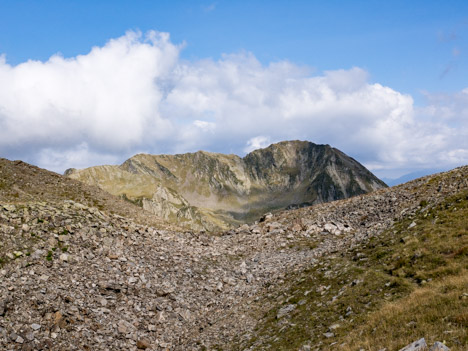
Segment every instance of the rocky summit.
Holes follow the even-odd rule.
[[[22,163],[1,160],[0,181],[0,350],[371,350],[422,350],[433,344],[431,350],[466,351],[468,320],[468,166],[347,199],[264,215],[259,222],[215,234],[182,230],[164,223],[145,223],[135,210],[139,207],[110,195],[105,196],[99,189],[82,185],[72,180]]]
[[[274,144],[264,149],[255,150],[244,157],[199,151],[200,152],[176,155],[155,155],[139,154],[129,159],[119,166],[98,166],[81,170],[71,169],[64,173],[69,177],[89,184],[98,186],[112,194],[120,196],[141,206],[146,210],[170,222],[181,224],[185,223],[190,228],[200,230],[228,229],[234,225],[253,222],[266,212],[280,209],[299,207],[340,199],[362,194],[387,186],[359,163],[340,151],[327,145],[319,145],[303,141],[288,141]]]

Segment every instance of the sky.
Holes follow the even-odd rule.
[[[61,173],[69,167],[80,168],[101,164],[118,164],[136,153],[181,153],[202,150],[242,155],[281,140],[306,140],[335,147],[356,159],[380,177],[396,178],[408,173],[423,174],[468,164],[468,1],[462,1],[221,1],[86,1],[38,1],[0,0],[0,157],[19,159]]]

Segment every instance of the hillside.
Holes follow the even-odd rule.
[[[129,159],[119,166],[99,166],[81,170],[67,170],[67,176],[101,188],[115,195],[120,196],[140,205],[145,209],[172,222],[185,223],[193,229],[205,229],[228,228],[234,225],[253,222],[266,212],[280,209],[298,207],[346,198],[382,188],[386,185],[378,179],[360,164],[340,151],[327,145],[317,145],[309,142],[289,141],[274,144],[264,149],[255,150],[242,158],[237,156],[203,152],[175,155],[153,155],[139,154]]]
[[[11,161],[0,157],[0,203],[22,203],[29,202],[60,203],[67,200],[75,201],[90,207],[131,218],[140,223],[144,223],[166,228],[178,228],[175,224],[170,224],[158,217],[150,215],[137,206],[112,195],[96,186],[90,186],[78,181],[64,177],[58,174],[26,163],[21,161]]]
[[[105,350],[331,350],[396,350],[424,336],[429,344],[443,340],[452,351],[467,350],[468,304],[468,225],[468,166],[448,172],[426,177],[392,188],[385,188],[369,194],[264,216],[261,222],[218,234],[170,231],[137,223],[132,219],[67,199],[3,201],[0,207],[0,349]],[[66,178],[58,176],[54,187],[63,187],[59,192],[70,191]],[[35,188],[33,176],[28,183],[17,185],[19,195],[25,186]],[[6,179],[3,172],[2,183],[15,184],[15,179]]]

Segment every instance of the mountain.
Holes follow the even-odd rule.
[[[448,169],[441,169],[436,168],[432,169],[425,169],[405,174],[397,178],[381,178],[381,180],[385,182],[388,186],[393,186],[405,183],[415,179],[429,175],[446,171],[448,171]]]
[[[385,187],[384,183],[377,178],[360,164],[340,151],[327,145],[319,145],[303,141],[288,141],[271,145],[264,149],[255,150],[242,158],[235,155],[227,155],[201,151],[194,153],[174,155],[155,155],[139,154],[129,159],[119,166],[100,166],[79,170],[73,169],[65,171],[66,176],[93,185],[138,204],[147,210],[169,221],[188,224],[194,229],[204,229],[227,228],[247,222],[253,222],[266,212],[287,208],[300,207],[359,195]]]
[[[257,223],[218,233],[209,233],[165,228],[136,221],[130,208],[138,208],[123,200],[120,214],[113,212],[118,199],[109,195],[109,203],[101,190],[22,163],[2,160],[0,214],[0,350],[214,350],[397,350],[424,337],[430,345],[442,340],[451,351],[465,351],[468,346],[468,291],[468,166],[346,199],[266,215]]]

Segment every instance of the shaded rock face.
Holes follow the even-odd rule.
[[[237,156],[203,152],[174,155],[153,155],[139,154],[129,159],[119,166],[101,166],[80,170],[66,170],[65,175],[92,185],[96,185],[113,194],[121,196],[138,203],[151,212],[170,221],[187,224],[194,229],[206,229],[211,230],[256,220],[264,213],[273,210],[298,207],[341,199],[362,194],[387,186],[359,163],[338,150],[327,145],[319,145],[303,141],[288,141],[271,145],[267,148],[256,150],[241,158]]]

